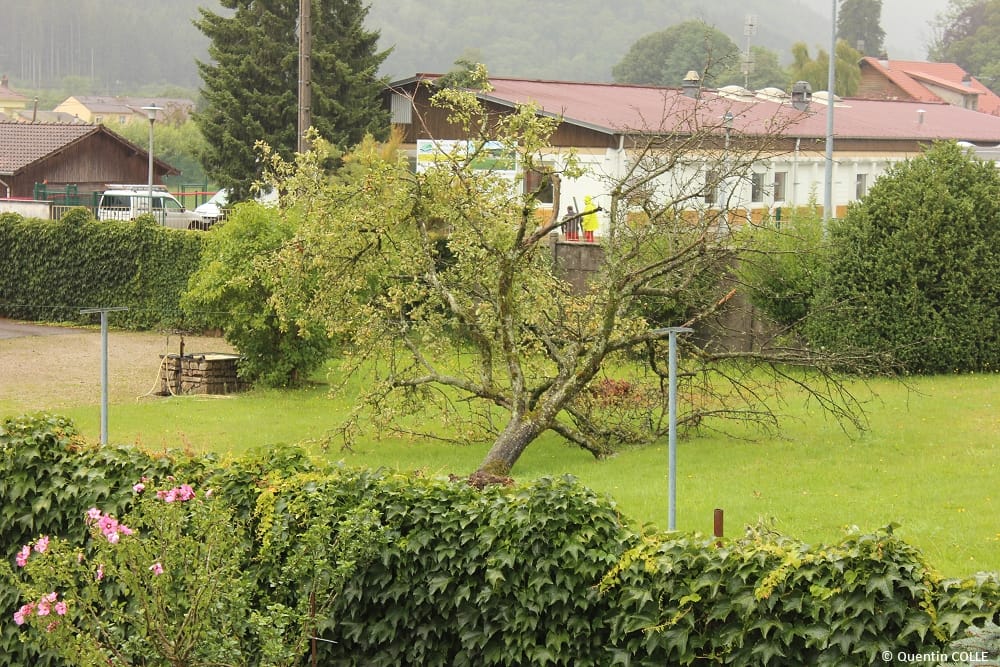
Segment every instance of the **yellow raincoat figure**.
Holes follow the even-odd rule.
[[[594,232],[599,228],[599,221],[592,198],[590,195],[584,197],[584,214],[582,217],[582,228],[584,232],[584,242],[594,242]]]

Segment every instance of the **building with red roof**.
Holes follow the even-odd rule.
[[[773,88],[753,92],[734,85],[716,90],[537,80],[490,77],[491,90],[477,94],[490,113],[507,114],[520,105],[533,104],[539,113],[561,120],[551,139],[554,151],[546,159],[558,170],[571,150],[587,169],[586,175],[561,183],[561,207],[590,195],[602,206],[609,202],[609,184],[626,176],[639,149],[655,137],[681,141],[698,137],[699,144],[670,175],[671,187],[709,182],[713,163],[729,150],[743,161],[740,173],[724,183],[727,205],[757,220],[764,212],[824,202],[828,113],[830,100],[826,92],[792,94]],[[934,141],[961,141],[981,149],[1000,145],[1000,117],[932,99],[833,99],[833,148],[831,196],[836,216],[845,213],[847,205],[863,196],[874,181],[895,163],[917,156]],[[419,142],[467,139],[429,101],[437,75],[420,75],[388,85],[385,99],[395,126],[403,132],[405,146],[415,154]],[[704,197],[691,197],[689,201],[717,205],[717,193],[706,193]],[[531,173],[524,180],[531,187]]]
[[[941,102],[994,115],[1000,115],[1000,97],[955,63],[942,63],[880,59],[865,56],[859,64],[861,71],[861,80],[857,96],[870,99],[903,100],[929,102]]]

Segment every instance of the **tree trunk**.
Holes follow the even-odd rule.
[[[537,438],[546,429],[541,423],[535,420],[514,417],[499,435],[483,461],[480,465],[477,472],[487,473],[502,476],[508,475],[514,464],[529,444]]]

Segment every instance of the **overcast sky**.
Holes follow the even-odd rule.
[[[886,45],[890,58],[904,60],[922,60],[926,58],[928,44],[931,37],[931,29],[928,24],[947,8],[949,4],[948,0],[883,0],[882,26],[886,33]],[[832,8],[832,0],[806,0],[810,6],[823,15],[829,16]]]

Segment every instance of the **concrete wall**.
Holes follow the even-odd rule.
[[[32,218],[51,219],[51,202],[43,201],[14,200],[6,199],[0,199],[0,213],[5,212],[10,212],[17,213],[27,218]]]
[[[761,344],[773,333],[767,325],[761,315],[733,285],[725,300],[714,316],[696,326],[694,335],[699,344],[711,349],[747,352],[760,348]],[[561,240],[555,235],[551,235],[550,240],[555,266],[578,294],[585,293],[597,276],[604,258],[603,247],[598,243],[573,242]],[[683,323],[662,323],[664,327]],[[723,281],[730,280],[723,276]]]

